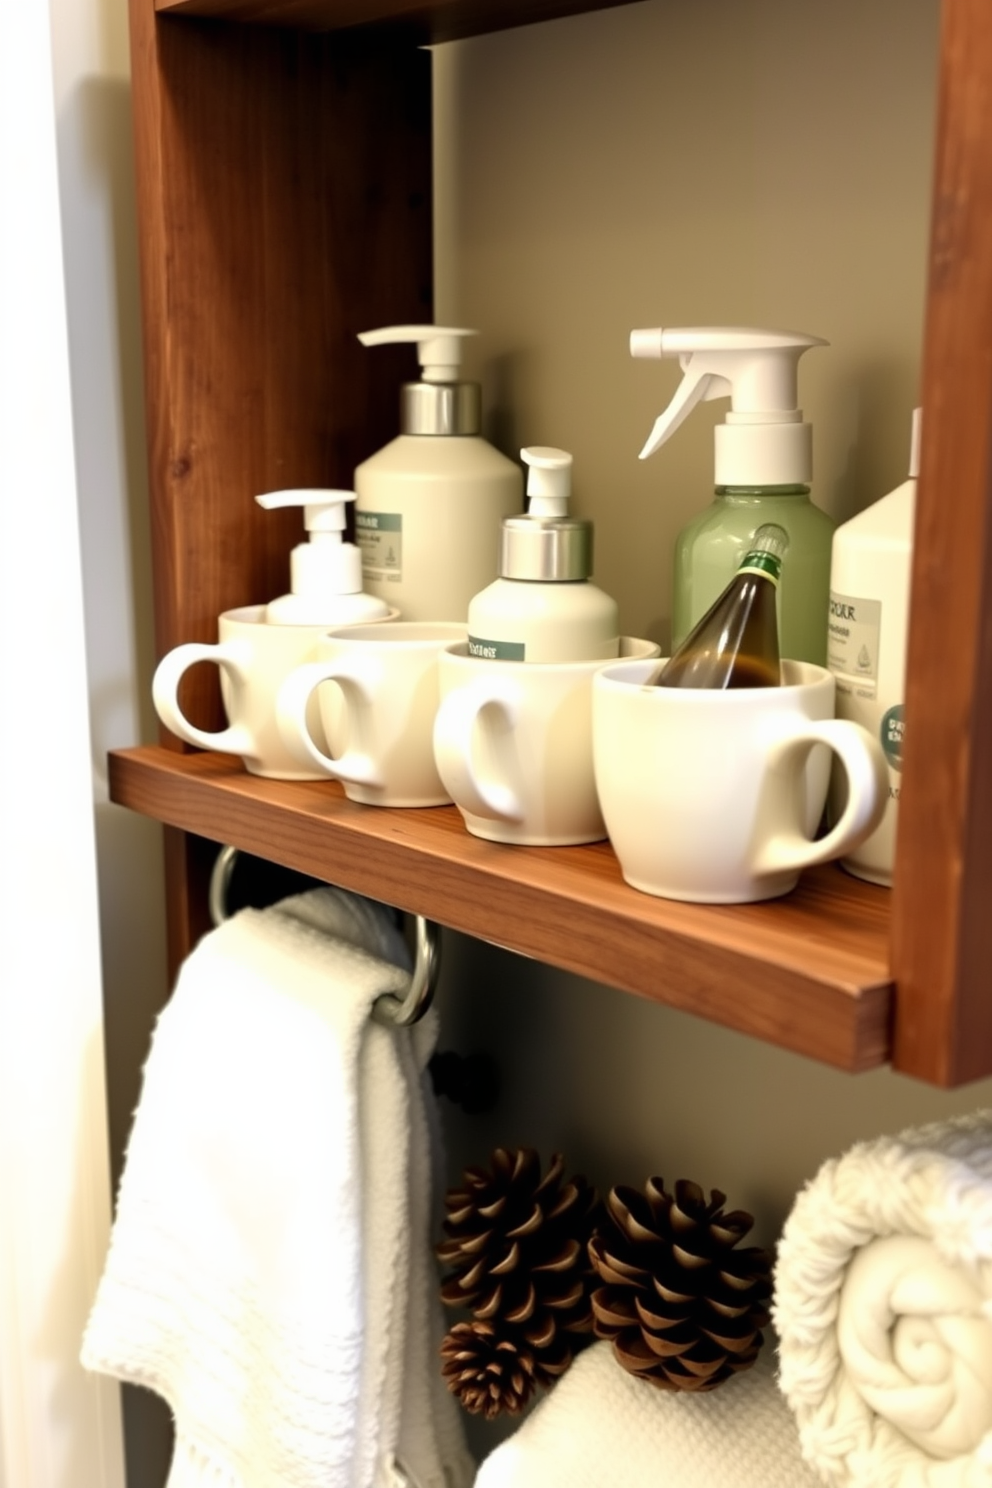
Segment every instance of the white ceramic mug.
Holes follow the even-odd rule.
[[[784,895],[794,887],[803,868],[841,856],[873,830],[883,815],[887,791],[887,767],[879,744],[862,726],[834,718],[834,678],[826,669],[807,663],[783,660],[783,687],[728,690],[662,688],[643,685],[657,667],[636,662],[602,668],[593,683],[593,741],[596,782],[608,833],[627,883],[647,893],[679,900],[709,903],[747,902]],[[824,837],[813,840],[826,800],[832,752],[847,777],[848,801],[842,816]]]
[[[468,657],[466,644],[449,647],[439,658],[441,702],[434,728],[434,748],[439,774],[472,834],[493,841],[522,845],[559,846],[599,841],[607,834],[596,793],[592,761],[591,688],[593,677],[609,660],[531,664]],[[660,648],[649,641],[621,637],[620,657],[657,657]]]
[[[282,739],[294,757],[322,775],[340,779],[349,798],[365,804],[400,807],[425,807],[451,803],[435,766],[431,735],[439,700],[437,658],[442,648],[468,635],[464,623],[388,621],[327,631],[318,645],[317,660],[297,669],[282,685],[276,707]],[[322,730],[330,752],[325,752],[322,739],[314,736],[311,711],[318,688]]]
[[[186,643],[171,650],[158,665],[152,683],[153,701],[160,720],[177,736],[195,747],[240,755],[249,773],[272,778],[313,780],[323,778],[322,773],[294,756],[285,746],[275,717],[275,699],[283,680],[301,663],[316,656],[319,641],[328,629],[327,625],[277,625],[266,623],[264,604],[226,611],[218,617],[218,643]],[[220,667],[220,683],[228,727],[215,733],[202,730],[187,719],[179,706],[178,691],[183,676],[190,667],[205,660]],[[320,729],[319,715],[315,706],[313,718],[314,728]]]

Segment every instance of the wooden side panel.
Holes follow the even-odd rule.
[[[298,511],[264,513],[253,501],[258,492],[292,486],[352,486],[354,465],[397,432],[399,383],[417,370],[412,348],[363,350],[356,333],[375,325],[432,319],[430,56],[427,52],[362,39],[237,26],[226,22],[156,17],[151,0],[131,0],[132,70],[141,258],[157,654],[185,640],[216,640],[218,616],[225,608],[265,601],[289,588],[288,552],[304,535]],[[173,957],[197,935],[187,851],[173,844],[168,856]],[[215,667],[192,670],[182,699],[188,715],[205,728],[223,722]]]
[[[355,464],[397,431],[399,382],[417,367],[410,348],[364,350],[356,333],[377,324],[431,318],[430,56],[413,48],[393,51],[361,41],[195,20],[156,19],[148,0],[132,0],[132,26],[158,653],[186,639],[216,639],[216,617],[224,608],[267,600],[289,588],[287,552],[303,531],[297,512],[262,513],[254,494],[283,486],[351,486]],[[221,718],[214,669],[203,668],[194,710],[216,727]]]
[[[985,0],[944,0],[942,66],[923,395],[923,443],[915,542],[913,619],[908,657],[907,726],[893,918],[893,968],[897,989],[894,1065],[902,1071],[941,1085],[957,1085],[992,1072],[992,521],[990,515],[992,388],[992,11]]]

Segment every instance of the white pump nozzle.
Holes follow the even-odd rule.
[[[521,449],[521,459],[529,468],[526,491],[529,500],[528,515],[535,517],[558,517],[566,515],[571,491],[572,454],[553,447],[536,446]]]
[[[811,432],[798,405],[798,361],[806,350],[829,343],[807,334],[748,328],[714,327],[710,328],[641,329],[630,332],[630,352],[634,358],[677,358],[685,375],[667,409],[659,416],[639,457],[645,460],[662,445],[700,402],[723,397],[731,398],[731,410],[717,432],[717,485],[806,484],[811,474]]]
[[[256,496],[257,503],[267,510],[297,506],[303,508],[305,529],[312,534],[341,534],[346,528],[345,505],[356,500],[356,493],[350,490],[300,489],[289,489]],[[341,536],[332,536],[331,541],[341,543]]]
[[[335,596],[360,595],[362,590],[361,554],[357,546],[344,540],[346,505],[356,499],[354,491],[333,489],[288,489],[255,496],[257,503],[267,510],[296,506],[303,508],[304,524],[311,539],[294,547],[290,556],[291,594],[269,603],[268,618],[279,622],[285,620],[309,623],[322,623],[326,607]],[[336,617],[331,613],[327,623],[336,623]]]
[[[400,343],[417,343],[418,359],[422,368],[422,381],[435,383],[449,383],[458,381],[462,352],[462,338],[477,334],[476,330],[425,325],[399,325],[359,333],[358,338],[364,346]]]

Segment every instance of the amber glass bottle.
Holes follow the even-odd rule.
[[[781,683],[779,640],[776,594],[789,535],[778,524],[765,524],[758,528],[733,580],[656,675],[650,679],[650,684],[668,687],[722,689],[775,686]]]

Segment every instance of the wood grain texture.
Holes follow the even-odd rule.
[[[906,709],[907,725],[893,917],[892,963],[897,986],[894,1062],[898,1069],[941,1085],[958,1085],[992,1072],[992,570],[992,521],[990,515],[992,377],[992,11],[985,0],[945,0],[924,374],[922,460],[917,509]]]
[[[318,31],[360,27],[374,29],[380,34],[392,34],[420,44],[443,42],[626,3],[633,0],[156,0],[156,9],[163,14],[220,17],[244,23],[293,27]]]
[[[417,369],[410,347],[369,353],[356,341],[359,330],[395,321],[432,320],[430,57],[412,47],[394,48],[356,37],[320,36],[194,20],[156,19],[149,0],[132,0],[131,25],[158,654],[184,640],[215,640],[217,615],[230,607],[267,600],[289,588],[288,552],[303,535],[299,511],[262,512],[252,499],[259,492],[290,486],[352,486],[355,465],[398,431],[398,384]],[[193,720],[214,728],[222,722],[215,667],[195,668],[184,702]]]
[[[111,799],[169,824],[242,849],[547,962],[697,1015],[844,1069],[861,1070],[883,1064],[889,1053],[890,982],[887,964],[889,894],[831,869],[809,872],[793,895],[761,905],[705,907],[678,904],[638,893],[623,883],[614,853],[607,844],[558,849],[508,848],[468,835],[455,807],[410,812],[354,805],[335,782],[287,783],[253,778],[231,757],[206,753],[181,756],[157,747],[113,752],[110,763]]]

